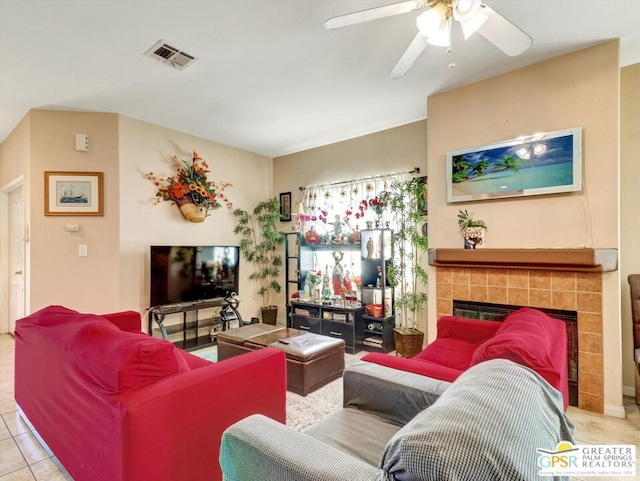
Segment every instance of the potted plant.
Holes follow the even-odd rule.
[[[254,265],[254,271],[248,278],[259,283],[258,295],[262,297],[262,319],[264,323],[275,325],[277,318],[277,305],[271,304],[271,293],[278,293],[282,290],[279,282],[280,268],[283,264],[283,258],[278,253],[279,246],[283,244],[285,240],[284,234],[275,229],[280,220],[280,203],[278,199],[274,198],[261,202],[251,212],[241,209],[236,209],[232,212],[236,219],[235,233],[241,235],[240,250],[246,260]]]
[[[474,213],[469,213],[466,209],[458,211],[458,224],[461,232],[464,238],[464,249],[475,249],[484,247],[485,233],[487,226],[483,220],[474,220],[473,217]]]
[[[394,256],[393,261],[387,268],[387,279],[395,291],[396,325],[394,332],[395,347],[398,355],[410,358],[421,351],[424,338],[424,333],[415,327],[418,313],[423,310],[427,300],[428,275],[422,265],[423,255],[428,251],[428,237],[422,232],[423,216],[421,209],[421,201],[425,196],[426,186],[420,177],[405,181],[396,181],[392,183],[390,191],[381,192],[378,197],[394,220],[393,231],[391,239]]]

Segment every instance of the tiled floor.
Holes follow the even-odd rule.
[[[14,342],[11,336],[5,334],[0,337],[0,481],[59,481],[72,479],[51,454],[43,449],[33,434],[17,414],[13,393],[14,387]],[[632,398],[625,398],[626,419],[622,419],[596,414],[570,407],[568,413],[576,427],[575,436],[578,444],[630,444],[638,446],[636,455],[640,455],[640,412]],[[586,477],[583,481],[630,481],[629,477],[622,478],[604,477]],[[637,460],[637,479],[640,480],[640,460]]]

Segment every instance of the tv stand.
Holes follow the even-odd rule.
[[[200,319],[199,314],[200,310],[217,307],[224,307],[228,304],[223,297],[197,301],[190,301],[151,307],[149,312],[148,333],[153,336],[154,332],[159,332],[163,339],[171,340],[169,335],[182,333],[182,339],[171,341],[179,348],[188,351],[202,348],[216,344],[217,339],[209,331],[205,335],[199,334],[200,329],[220,324],[222,331],[226,328],[218,315]],[[182,322],[169,324],[164,323],[166,315],[182,313]],[[188,313],[195,311],[195,318],[189,319]],[[152,326],[156,323],[157,327]]]

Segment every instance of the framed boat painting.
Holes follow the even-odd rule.
[[[45,216],[103,216],[103,172],[45,172]]]

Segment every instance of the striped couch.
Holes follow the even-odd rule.
[[[573,442],[573,425],[564,412],[562,394],[532,369],[507,359],[492,359],[472,366],[452,383],[363,361],[355,363],[344,371],[344,407],[300,433],[260,415],[250,416],[227,429],[223,435],[220,453],[220,464],[226,481],[282,481],[465,480],[482,481],[540,480],[537,449],[554,451],[560,441]]]

